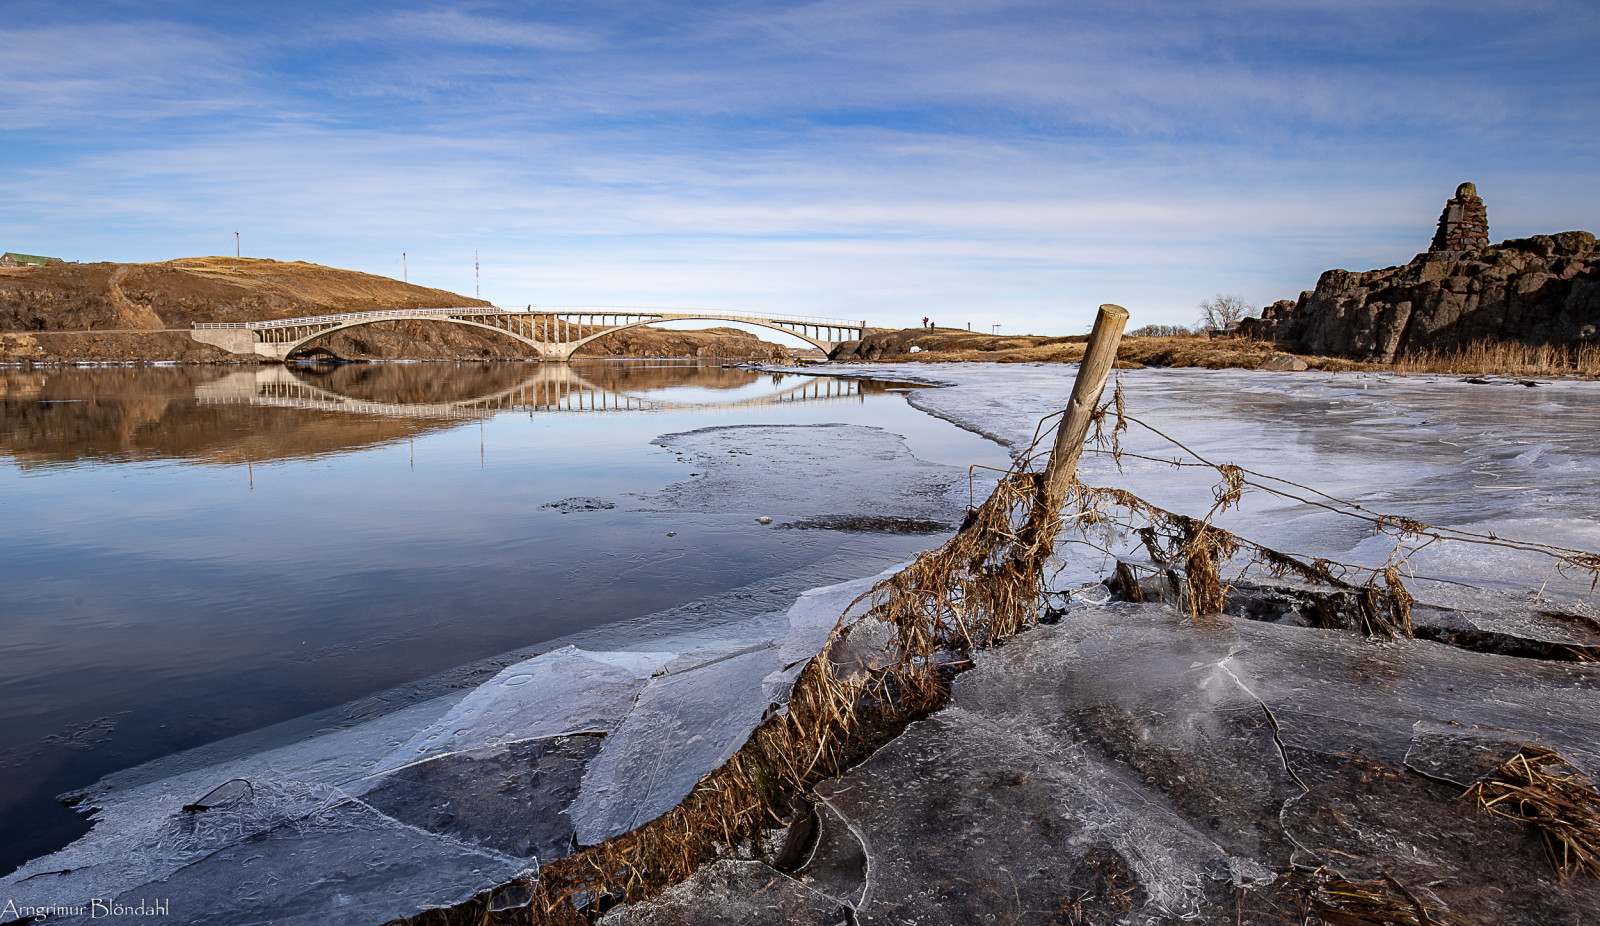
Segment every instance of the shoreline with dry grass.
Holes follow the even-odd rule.
[[[1301,352],[1293,345],[1235,336],[1214,338],[1191,336],[1124,337],[1117,352],[1118,369],[1151,367],[1259,370],[1275,358],[1288,357],[1303,363],[1307,370],[1326,372],[1386,372],[1400,375],[1432,374],[1476,376],[1600,378],[1600,343],[1572,347],[1524,344],[1520,342],[1478,342],[1458,350],[1426,350],[1407,353],[1391,363],[1357,360]],[[848,346],[837,359],[845,362],[902,363],[1076,363],[1082,356],[1088,336],[985,335],[953,329],[876,330],[854,347]]]

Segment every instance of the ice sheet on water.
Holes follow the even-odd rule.
[[[1587,768],[1600,735],[1600,668],[1493,656],[1411,639],[1379,645],[1349,634],[1220,617],[1194,623],[1162,605],[1119,603],[1077,611],[976,656],[974,669],[955,680],[951,704],[818,791],[872,854],[857,920],[863,923],[974,920],[996,910],[1076,909],[1089,922],[1233,921],[1240,899],[1233,886],[1263,890],[1290,861],[1368,878],[1386,870],[1405,884],[1444,892],[1450,909],[1476,922],[1571,922],[1600,899],[1600,885],[1572,878],[1560,889],[1535,835],[1478,812],[1452,788],[1403,771],[1407,759],[1439,778],[1469,779],[1475,748],[1494,756],[1525,741],[1553,747]]]
[[[675,807],[698,781],[733,755],[766,711],[761,682],[780,665],[773,645],[658,678],[642,693],[637,704],[590,765],[579,796],[570,809],[579,843],[590,846],[635,828]]]
[[[780,638],[740,649],[705,653],[700,662],[681,666],[652,680],[622,724],[605,742],[585,776],[582,792],[570,809],[580,844],[592,845],[641,825],[674,808],[706,774],[726,763],[771,708],[782,708],[802,664],[818,653],[850,604],[898,566],[881,575],[805,592],[788,610],[786,633]],[[864,609],[860,605],[850,613],[853,619]]]
[[[1,882],[43,902],[70,903],[75,898],[106,895],[143,880],[163,877],[222,845],[313,814],[328,801],[382,787],[389,802],[405,802],[396,793],[406,788],[437,795],[451,768],[442,762],[409,774],[394,774],[405,766],[455,752],[476,753],[451,766],[471,762],[482,768],[505,760],[508,742],[614,728],[651,674],[673,654],[666,652],[587,653],[568,647],[514,664],[477,688],[430,699],[377,718],[218,763],[206,764],[203,758],[227,750],[205,749],[191,767],[162,761],[169,774],[149,781],[139,773],[115,775],[81,795],[86,805],[94,808],[95,828],[62,851],[32,861]],[[251,783],[252,800],[191,815],[182,810],[220,783],[237,779]],[[539,785],[525,781],[524,799],[539,791]]]
[[[365,926],[473,896],[486,884],[510,879],[526,865],[523,860],[442,839],[400,823],[355,800],[344,800],[314,817],[283,822],[252,839],[228,845],[157,881],[136,885],[116,896],[122,905],[159,898],[185,922],[233,926],[262,923],[331,926]],[[98,917],[94,922],[148,922],[148,917]]]
[[[178,917],[219,922],[377,921],[468,896],[570,851],[578,821],[592,840],[665,812],[733,752],[772,705],[782,709],[799,669],[822,647],[843,609],[873,582],[860,579],[938,541],[884,533],[842,541],[836,552],[786,573],[640,619],[585,633],[548,652],[506,655],[343,708],[110,776],[81,795],[96,824],[81,840],[0,880],[0,895],[30,906],[76,905],[91,897],[129,897],[158,885]],[[729,512],[815,519],[862,512],[955,522],[966,496],[960,471],[915,459],[899,436],[874,428],[826,425],[794,428],[716,428],[668,437],[670,445],[696,457],[697,478],[654,495],[646,503],[668,510]],[[238,794],[205,810],[183,810],[228,781]]]
[[[1148,369],[1117,372],[1128,412],[1215,463],[1234,463],[1364,505],[1373,512],[1405,515],[1425,523],[1586,550],[1600,549],[1600,516],[1593,489],[1600,471],[1600,382],[1556,381],[1534,389],[1505,389],[1469,384],[1456,377],[1305,373],[1292,375],[1235,370]],[[897,374],[947,387],[914,391],[907,399],[919,408],[1000,440],[1019,453],[1032,441],[1039,420],[1061,409],[1077,374],[1075,365],[953,364],[906,373],[896,367],[850,366],[851,375]],[[1381,566],[1394,549],[1393,537],[1373,539],[1372,526],[1326,512],[1305,490],[1282,486],[1305,501],[1248,491],[1240,508],[1219,516],[1217,523],[1255,542],[1293,554]],[[1592,600],[1586,575],[1552,575],[1549,558],[1528,559],[1504,548],[1436,545],[1425,552],[1416,573],[1476,587],[1499,582],[1507,590],[1556,596],[1564,608]],[[1200,517],[1213,507],[1216,472],[1125,457],[1120,467],[1107,456],[1090,452],[1079,467],[1087,484],[1120,487],[1175,512]],[[1184,455],[1175,445],[1136,424],[1123,434],[1125,449],[1165,460]],[[1472,598],[1440,583],[1426,588],[1463,607]],[[1079,557],[1108,562],[1091,551],[1079,550]]]
[[[424,905],[453,903],[568,851],[578,823],[585,842],[622,831],[667,811],[738,748],[771,704],[783,705],[800,666],[820,649],[848,604],[871,587],[875,577],[804,591],[785,611],[748,613],[710,633],[690,619],[646,650],[584,650],[571,645],[510,664],[481,685],[260,752],[192,768],[165,761],[166,778],[125,775],[85,793],[97,823],[88,835],[60,852],[34,861],[0,882],[0,892],[30,906],[75,905],[91,897],[136,897],[145,888],[215,915],[215,922],[250,922],[270,905],[283,905],[274,922],[324,916],[323,922],[370,921],[381,906],[392,917]],[[184,811],[220,784],[240,780],[237,798],[203,811]],[[291,889],[279,882],[302,870],[335,873]],[[826,561],[806,573],[826,577],[848,572],[848,563]],[[735,608],[768,600],[753,593],[728,597]],[[248,872],[276,870],[278,880],[251,881]],[[793,595],[785,580],[770,584],[771,596]],[[337,875],[346,868],[364,873],[348,883]],[[855,568],[875,557],[853,556]]]
[[[579,733],[609,733],[621,721],[648,680],[676,655],[670,652],[588,652],[569,646],[508,667],[491,680],[470,693],[435,722],[416,733],[367,775],[367,782],[411,764],[455,752],[477,750],[527,740]],[[352,782],[349,790],[358,794],[365,788]]]
[[[419,703],[381,719],[218,764],[193,768],[151,781],[140,781],[125,788],[101,785],[84,793],[95,824],[88,834],[58,852],[31,861],[0,881],[0,893],[36,905],[75,905],[87,898],[111,896],[147,881],[161,878],[216,849],[227,840],[241,841],[283,822],[314,815],[341,797],[339,785],[358,778],[397,748],[412,731],[447,710],[459,695]],[[252,799],[224,808],[190,815],[182,810],[222,783],[235,779],[251,782]]]
[[[923,461],[911,455],[902,436],[879,428],[840,424],[800,426],[744,426],[711,428],[665,435],[654,441],[695,466],[702,475],[673,485],[644,499],[645,505],[681,511],[744,512],[751,517],[768,516],[781,521],[840,514],[958,522],[965,497],[965,474],[956,468]]]
[[[907,563],[896,563],[876,575],[805,591],[786,612],[789,629],[780,649],[781,662],[787,668],[815,656],[834,628],[842,619],[848,622],[858,619],[870,606],[870,601],[857,601],[879,581],[899,571]]]
[[[603,739],[596,734],[523,741],[484,750],[451,753],[410,766],[386,776],[362,795],[363,802],[396,820],[437,835],[518,858],[548,861],[566,856],[575,833],[570,816],[563,812],[578,792],[585,769],[599,750]]]
[[[406,824],[407,839],[433,842],[426,856],[451,871],[448,859],[468,856],[479,873],[474,890],[492,886],[509,863],[485,867],[484,858],[516,858],[520,866],[542,852],[567,851],[571,825],[557,815],[576,790],[577,778],[594,750],[581,737],[572,748],[555,748],[563,734],[610,731],[623,720],[650,676],[674,656],[669,651],[587,653],[570,646],[514,665],[473,691],[425,702],[374,721],[219,765],[204,767],[121,791],[95,793],[96,827],[62,852],[29,863],[0,885],[33,905],[75,905],[91,897],[109,897],[187,871],[189,880],[214,877],[213,886],[230,884],[221,873],[230,865],[220,850],[265,839],[288,855],[319,852],[327,845],[351,849],[366,840],[362,826],[336,838],[325,838],[328,809],[370,792],[373,803]],[[250,797],[227,806],[192,813],[183,809],[220,783],[238,778],[250,783]],[[342,894],[330,887],[326,902],[341,903]],[[447,885],[441,881],[438,902],[450,902]],[[308,841],[298,851],[289,847],[301,836]],[[241,909],[250,909],[250,897],[240,893]],[[497,769],[506,774],[491,776],[475,774]]]

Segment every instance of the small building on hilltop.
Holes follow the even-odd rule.
[[[0,258],[0,267],[41,266],[66,263],[60,258],[23,254],[12,252],[5,252]]]

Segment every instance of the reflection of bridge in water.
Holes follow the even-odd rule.
[[[829,354],[840,343],[865,337],[866,321],[774,314],[743,314],[712,310],[620,308],[509,308],[483,307],[395,309],[243,322],[193,324],[191,338],[236,353],[284,360],[316,340],[334,332],[376,323],[399,321],[443,322],[496,332],[533,348],[545,361],[569,361],[580,347],[611,333],[631,328],[680,321],[727,321],[769,328],[797,337]]]
[[[196,401],[201,404],[235,404],[409,418],[481,418],[505,412],[556,413],[642,412],[666,410],[714,411],[788,404],[863,401],[866,394],[884,390],[884,384],[816,376],[769,394],[720,402],[700,402],[654,397],[645,392],[596,383],[569,365],[531,365],[528,375],[513,385],[480,395],[439,401],[386,401],[343,394],[289,366],[270,366],[236,373],[196,388]],[[761,377],[752,373],[750,383]]]

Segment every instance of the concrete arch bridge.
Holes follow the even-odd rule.
[[[763,327],[793,335],[829,353],[842,342],[861,339],[865,335],[866,321],[782,315],[752,315],[688,309],[663,310],[627,308],[529,308],[522,309],[491,307],[433,308],[387,310],[232,323],[195,323],[190,333],[194,340],[239,354],[284,360],[296,351],[333,332],[384,321],[411,320],[444,322],[494,331],[532,347],[543,361],[567,362],[580,347],[616,331],[674,321],[728,321]]]
[[[196,401],[204,406],[233,404],[409,418],[483,418],[509,411],[536,413],[584,413],[674,410],[715,411],[796,403],[861,402],[871,389],[858,380],[815,377],[774,393],[727,402],[689,402],[666,400],[641,392],[612,388],[592,382],[571,366],[532,366],[530,375],[510,387],[475,396],[444,402],[389,402],[344,395],[299,376],[292,368],[275,366],[234,373],[196,388]]]

